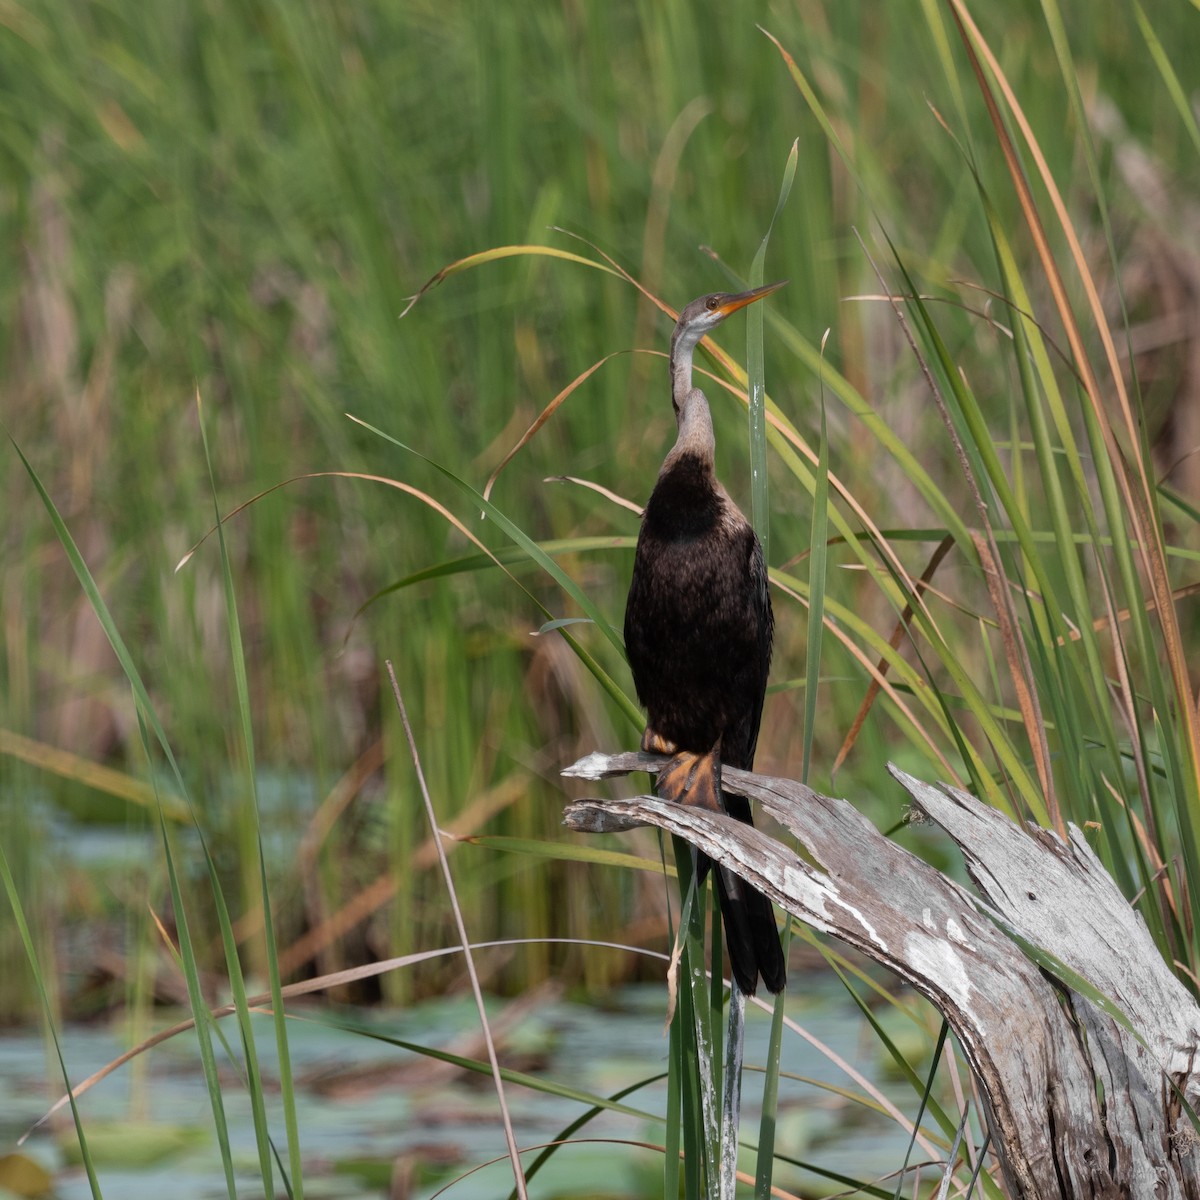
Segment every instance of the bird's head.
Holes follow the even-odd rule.
[[[672,336],[671,353],[672,398],[677,417],[681,412],[692,389],[692,363],[694,349],[701,339],[733,313],[777,291],[786,284],[785,280],[736,294],[718,293],[703,296],[691,302],[681,311]]]
[[[684,353],[690,358],[691,352],[701,339],[732,314],[754,302],[775,292],[787,284],[785,280],[736,294],[716,293],[700,297],[687,305],[680,313],[672,338],[672,361]]]

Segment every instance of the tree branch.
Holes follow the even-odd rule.
[[[1200,1200],[1200,1153],[1188,1116],[1180,1113],[1176,1087],[1193,1103],[1200,1094],[1195,1060],[1200,1038],[1200,1009],[1155,948],[1141,917],[1127,902],[1075,826],[1067,839],[1037,827],[1022,828],[966,792],[921,782],[891,768],[919,808],[959,845],[980,895],[973,894],[882,835],[846,801],[825,797],[793,780],[767,777],[725,767],[722,786],[750,798],[798,839],[804,857],[766,834],[729,818],[644,795],[630,800],[583,800],[567,806],[563,822],[581,832],[612,832],[647,823],[677,834],[744,878],[813,928],[835,935],[908,981],[946,1016],[979,1081],[1010,1195],[1024,1199],[1154,1196],[1155,1200]],[[665,760],[645,754],[591,755],[563,773],[591,780],[656,769]],[[1037,965],[997,923],[997,919],[1062,967],[1062,976],[1085,980],[1123,1012],[1136,1036],[1090,999]]]

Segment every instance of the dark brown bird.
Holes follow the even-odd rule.
[[[672,398],[678,426],[677,440],[663,463],[643,516],[625,617],[625,642],[638,696],[648,715],[642,749],[674,756],[657,778],[659,796],[724,811],[744,823],[753,824],[748,800],[721,790],[721,763],[752,769],[772,651],[773,617],[763,552],[754,530],[714,474],[714,431],[707,398],[692,382],[693,352],[701,339],[734,312],[784,286],[778,283],[739,294],[714,293],[691,302],[680,314],[671,341]],[[728,870],[717,868],[715,875],[733,975],[744,994],[754,994],[760,974],[770,992],[779,992],[786,982],[786,968],[772,907],[768,899]],[[701,855],[696,866],[701,875],[711,863]]]

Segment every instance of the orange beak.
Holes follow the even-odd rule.
[[[777,291],[786,285],[789,280],[784,280],[728,297],[717,309],[723,318]]]

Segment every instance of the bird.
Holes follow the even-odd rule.
[[[723,812],[752,826],[749,800],[721,790],[721,764],[752,770],[771,658],[774,626],[764,554],[756,532],[714,474],[715,440],[708,398],[693,382],[693,353],[701,339],[732,314],[782,288],[784,281],[735,294],[717,293],[696,298],[681,311],[671,338],[670,375],[678,437],[664,460],[643,513],[624,621],[626,651],[638,698],[647,714],[642,750],[672,756],[657,776],[658,796]],[[769,991],[777,994],[786,984],[786,965],[770,900],[732,872],[719,866],[714,874],[733,976],[744,995],[754,995],[760,977]],[[700,880],[712,862],[700,854],[695,865]]]

